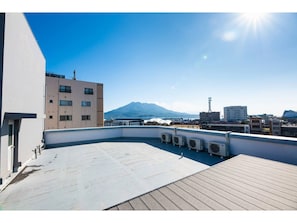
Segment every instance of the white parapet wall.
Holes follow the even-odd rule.
[[[274,160],[281,161],[297,165],[297,140],[296,138],[276,136],[258,135],[253,134],[231,133],[230,136],[230,153],[236,155],[241,154],[245,154]]]
[[[95,127],[97,128],[81,128],[67,129],[49,130],[45,130],[44,135],[45,143],[48,148],[53,147],[61,146],[69,144],[71,144],[82,143],[99,140],[97,141],[113,138],[118,138],[122,137],[122,128],[114,127],[109,127],[99,128]]]
[[[295,138],[248,134],[238,133],[224,132],[208,130],[190,129],[169,127],[153,126],[121,126],[117,127],[84,128],[78,129],[50,130],[44,132],[45,141],[48,148],[66,145],[89,142],[96,141],[106,140],[114,138],[160,138],[162,133],[168,133],[172,135],[181,135],[187,138],[198,138],[203,140],[205,150],[207,150],[207,143],[213,141],[226,143],[229,149],[230,155],[246,154],[278,161],[280,161],[297,165],[297,139]]]
[[[122,137],[135,137],[152,138],[158,138],[160,135],[158,129],[158,127],[150,126],[133,126],[129,127],[122,127]]]

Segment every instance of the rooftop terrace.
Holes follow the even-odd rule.
[[[244,134],[226,133],[212,131],[190,130],[161,127],[114,127],[110,128],[98,128],[45,131],[45,139],[48,146],[36,160],[31,160],[25,168],[4,191],[0,192],[0,209],[9,210],[120,210],[229,210],[297,210],[297,142],[288,138],[259,136]],[[231,159],[222,159],[217,156],[210,156],[206,151],[197,152],[186,147],[177,147],[170,144],[161,143],[159,137],[163,132],[201,138],[206,142],[211,140],[222,141],[228,140],[231,155]]]
[[[2,209],[39,210],[69,210],[73,209],[86,210],[102,210],[132,198],[143,194],[207,168],[211,165],[223,161],[217,157],[211,157],[206,153],[197,153],[194,151],[185,150],[183,158],[179,148],[171,145],[163,144],[157,139],[116,139],[103,142],[81,145],[62,147],[45,150],[37,160],[32,160],[24,170],[0,195],[0,203]],[[191,157],[195,160],[193,160],[186,157]],[[202,161],[198,162],[194,159]]]

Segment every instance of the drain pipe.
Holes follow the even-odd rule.
[[[37,158],[37,153],[38,149],[37,146],[31,151],[33,151],[35,158],[36,160]]]
[[[228,152],[228,157],[230,154],[230,135],[232,132],[233,131],[228,131],[227,133],[226,131],[225,137],[226,143],[226,147],[228,148],[226,148]]]

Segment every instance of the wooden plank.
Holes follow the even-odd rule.
[[[149,194],[151,195],[163,206],[165,210],[179,210],[179,208],[170,200],[165,196],[158,190],[154,190],[156,191],[153,191]]]
[[[271,179],[267,179],[266,175],[264,176],[260,174],[256,174],[252,173],[250,169],[248,170],[244,167],[238,167],[234,168],[234,166],[229,166],[225,166],[226,171],[231,172],[238,177],[241,177],[242,179],[246,179],[249,183],[255,187],[261,188],[265,188],[265,190],[278,195],[289,200],[293,201],[297,201],[297,189],[293,188],[292,187],[285,184],[285,185],[276,181]],[[255,172],[257,171],[252,171]]]
[[[245,159],[243,160],[236,160],[236,162],[232,163],[226,163],[226,165],[235,165],[239,167],[249,169],[253,168],[255,170],[252,172],[258,175],[264,174],[267,175],[267,178],[282,183],[290,185],[293,187],[297,184],[297,166],[295,166],[295,170],[293,171],[289,171],[287,167],[292,166],[288,164],[286,164],[278,165],[278,162],[261,159],[257,158],[261,161],[262,160],[267,164],[262,166],[260,162],[255,163]],[[269,167],[268,165],[269,161],[270,163]]]
[[[182,180],[174,183],[181,188],[189,193],[193,195],[192,196],[199,200],[203,203],[210,207],[213,210],[227,210],[229,209],[214,200],[211,198],[202,193],[196,188],[192,186],[192,182],[191,181],[189,182],[186,178]]]
[[[205,177],[203,174],[199,174],[195,175],[195,177],[199,177],[199,179],[203,179],[206,182],[212,185],[218,189],[216,190],[223,190],[227,192],[232,195],[230,198],[233,196],[237,197],[239,199],[234,198],[234,201],[241,205],[243,207],[248,210],[262,210],[261,207],[260,207],[256,205],[255,204],[257,200],[254,199],[242,192],[235,190],[228,185],[229,184],[224,184],[224,182],[218,181],[217,178],[214,178],[208,174],[207,173]]]
[[[239,196],[244,200],[249,203],[254,204],[252,205],[256,206],[262,210],[278,210],[277,208],[266,203],[252,196],[245,190],[239,187],[235,186],[231,183],[227,181],[223,178],[220,178],[214,174],[210,172],[206,172],[208,173],[201,173],[198,175],[204,176],[220,185],[220,186],[224,188],[228,188],[233,192],[231,193]]]
[[[265,202],[264,202],[256,196],[251,195],[246,189],[237,185],[233,184],[233,183],[232,179],[231,181],[227,178],[226,177],[216,173],[216,172],[207,171],[207,172],[200,173],[200,174],[209,178],[227,187],[234,191],[232,192],[238,194],[243,194],[242,199],[244,199],[248,202],[249,202],[262,209],[263,210],[278,210],[278,208],[269,204]]]
[[[214,173],[216,173],[218,177],[219,176],[224,177],[227,182],[229,182],[234,185],[238,188],[242,188],[252,196],[262,200],[263,201],[279,209],[285,210],[289,210],[293,208],[285,204],[280,201],[279,197],[273,196],[273,194],[267,192],[249,185],[248,183],[242,181],[240,177],[235,177],[231,174],[227,172],[222,169],[214,169],[216,170],[209,169],[209,172]]]
[[[182,196],[179,196],[169,188],[167,186],[159,189],[159,191],[163,194],[176,205],[179,209],[184,210],[195,210],[195,208],[181,197]]]
[[[130,205],[132,206],[134,210],[149,210],[149,209],[142,200],[138,197],[129,201]]]
[[[186,179],[189,180],[193,182],[198,190],[203,193],[210,197],[211,197],[219,203],[231,210],[244,210],[244,208],[234,202],[234,200],[231,200],[227,198],[229,194],[223,191],[217,190],[216,188],[212,188],[209,184],[201,182],[201,180],[200,179],[193,176],[189,177]]]
[[[145,204],[148,208],[150,210],[165,210],[164,207],[161,206],[160,203],[158,203],[154,197],[149,194],[146,194],[139,197]]]
[[[245,178],[245,175],[238,175],[234,174],[234,171],[232,172],[229,171],[216,169],[215,171],[219,172],[223,174],[231,179],[233,179],[237,181],[237,183],[241,183],[249,190],[262,195],[265,196],[271,200],[271,202],[277,201],[279,207],[287,210],[288,209],[297,208],[297,202],[288,199],[283,197],[278,191],[274,190],[269,187],[269,184],[262,186],[258,183],[252,182],[248,179]],[[263,178],[265,178],[265,175],[263,175]]]
[[[187,201],[197,210],[212,210],[211,208],[202,202],[198,199],[193,196],[189,193],[178,186],[175,183],[173,184],[168,185],[168,189],[169,188],[175,192],[180,196],[182,197]]]
[[[286,174],[285,170],[280,176],[279,174],[275,174],[273,170],[264,170],[263,172],[263,168],[256,167],[251,165],[250,166],[243,163],[230,165],[230,163],[225,163],[224,168],[228,167],[233,169],[234,171],[237,170],[243,171],[245,174],[251,176],[261,178],[264,180],[269,181],[278,185],[282,185],[290,190],[297,191],[296,184],[297,184],[297,180],[293,179],[291,175]],[[263,178],[264,174],[265,178]],[[297,171],[296,174],[297,176]]]
[[[237,191],[232,190],[228,187],[224,185],[220,184],[220,182],[213,180],[207,177],[200,174],[197,174],[192,177],[198,178],[197,179],[198,181],[201,186],[215,192],[220,194],[225,197],[225,198],[230,200],[241,207],[246,210],[261,210],[261,209],[252,203],[247,201],[244,199],[245,195],[246,194],[240,193],[235,192]]]
[[[125,202],[123,203],[119,205],[118,204],[118,209],[121,210],[133,210],[133,208],[130,204],[129,202]]]
[[[259,164],[262,166],[264,166],[275,169],[276,170],[282,169],[286,169],[286,171],[290,173],[291,171],[294,175],[296,172],[296,170],[297,166],[295,165],[285,163],[277,161],[261,158],[252,156],[244,155],[239,155],[238,158],[242,161],[250,162],[251,163],[255,164]]]
[[[231,163],[233,164],[231,165],[235,165],[240,167],[253,168],[255,173],[258,174],[264,174],[273,179],[276,181],[290,185],[294,187],[296,185],[297,181],[297,166],[294,173],[292,170],[290,173],[285,167],[287,166],[278,167],[278,170],[277,168],[273,168],[273,166],[276,162],[271,161],[271,165],[269,166],[265,166],[257,163],[253,163],[242,160],[238,160],[238,162]],[[225,164],[230,166],[230,162]]]

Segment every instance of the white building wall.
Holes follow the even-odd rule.
[[[45,59],[31,30],[24,15],[19,13],[9,13],[5,15],[4,53],[3,62],[3,81],[2,104],[2,118],[1,122],[2,126],[1,147],[1,167],[0,178],[6,178],[10,173],[7,168],[8,146],[8,135],[2,134],[7,131],[7,120],[3,122],[5,112],[16,113],[32,113],[37,114],[37,119],[22,119],[20,127],[19,138],[19,161],[23,163],[32,157],[32,151],[40,142],[42,138],[44,118],[45,76]]]

